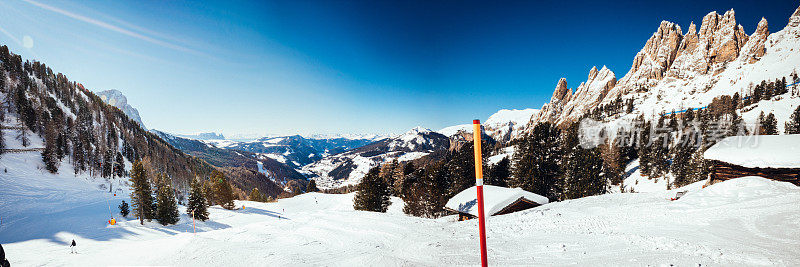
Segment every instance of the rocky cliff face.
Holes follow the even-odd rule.
[[[576,120],[594,108],[620,98],[634,100],[638,112],[648,114],[707,104],[714,96],[746,91],[749,82],[788,76],[800,62],[800,41],[800,7],[791,17],[786,28],[771,35],[766,20],[762,18],[752,35],[747,35],[743,27],[736,22],[735,12],[730,10],[721,15],[713,11],[703,17],[699,31],[694,23],[690,24],[687,31],[683,33],[680,26],[664,20],[634,58],[630,70],[618,81],[611,70],[606,68],[590,70],[588,77],[574,92],[568,88],[566,79],[559,80],[549,103],[544,104],[539,113],[533,117],[528,127],[539,122],[547,121],[559,124]]]
[[[98,92],[97,94],[101,99],[103,101],[112,106],[119,108],[126,115],[130,118],[137,122],[142,128],[146,130],[146,128],[143,123],[137,109],[128,104],[126,96],[121,92],[117,90],[109,90]]]

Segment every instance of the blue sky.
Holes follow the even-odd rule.
[[[418,125],[432,129],[484,119],[499,109],[538,108],[548,100],[559,78],[566,77],[571,88],[585,80],[590,67],[606,65],[621,78],[629,69],[633,58],[663,19],[676,22],[686,30],[691,20],[698,23],[707,12],[735,9],[737,20],[750,35],[762,16],[768,19],[771,33],[782,29],[799,3],[790,1],[633,1],[612,2],[506,1],[497,4],[486,1],[204,1],[74,1],[0,0],[0,42],[27,59],[39,60],[92,90],[117,89],[125,93],[148,127],[175,133],[214,131],[226,134],[399,133]]]

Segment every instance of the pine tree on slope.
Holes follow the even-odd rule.
[[[211,175],[212,182],[214,180],[215,200],[218,202],[220,206],[226,209],[231,210],[235,208],[234,198],[235,199],[232,188],[225,178],[221,172],[214,170]]]
[[[310,179],[307,186],[306,191],[307,192],[315,192],[319,191],[319,190],[316,185],[316,183],[314,179]],[[265,200],[266,202],[266,199]]]
[[[266,201],[266,197],[257,189],[259,188],[253,188],[250,193],[247,200],[259,202],[264,202]]]
[[[354,209],[359,210],[381,212],[385,212],[390,204],[390,192],[389,187],[385,180],[380,177],[379,173],[380,171],[380,167],[374,167],[368,171],[368,172],[362,180],[356,187],[357,192],[354,198]]]
[[[489,167],[489,170],[486,179],[486,184],[504,187],[508,187],[508,181],[511,175],[510,170],[510,161],[507,156],[505,157],[495,164]]]
[[[122,202],[118,207],[120,210],[120,214],[124,217],[126,217],[129,213],[129,207],[128,203],[126,203],[123,199]]]
[[[179,216],[176,201],[173,190],[167,178],[161,173],[161,179],[159,179],[159,182],[157,194],[157,204],[156,217],[159,223],[163,225],[176,224],[179,220]]]
[[[761,126],[762,130],[762,135],[778,135],[777,122],[777,121],[773,113],[769,113],[764,119],[762,122]]]
[[[785,125],[785,133],[788,134],[800,134],[800,104],[794,111]]]
[[[187,209],[187,213],[199,220],[204,221],[208,219],[207,203],[205,199],[201,182],[194,179],[191,184],[191,189]]]
[[[513,174],[511,185],[547,197],[551,200],[557,200],[559,193],[557,188],[559,176],[561,175],[561,167],[559,166],[561,155],[561,149],[559,140],[561,132],[552,124],[545,122],[536,125],[530,135],[521,139],[516,147],[517,149],[514,155]]]
[[[57,173],[58,169],[59,161],[57,155],[57,148],[55,142],[56,136],[55,131],[53,123],[49,123],[45,131],[45,148],[42,152],[42,159],[45,164],[45,168],[51,173]]]
[[[137,161],[132,165],[131,176],[131,180],[133,191],[131,194],[131,199],[134,209],[134,213],[137,218],[139,218],[141,224],[143,225],[145,219],[151,221],[154,217],[152,192],[146,172],[141,162],[142,161]]]

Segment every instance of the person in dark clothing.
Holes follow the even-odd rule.
[[[10,264],[8,260],[6,259],[4,250],[1,244],[0,245],[0,267],[10,267]]]
[[[71,253],[76,254],[77,252],[75,251],[76,243],[74,239],[73,239],[70,246],[71,250]]]

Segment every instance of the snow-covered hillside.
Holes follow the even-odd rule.
[[[196,223],[196,235],[190,217],[182,215],[178,225],[162,226],[152,222],[142,226],[133,218],[122,219],[113,206],[126,197],[126,191],[113,196],[96,181],[87,181],[83,178],[34,173],[33,164],[19,164],[36,157],[4,156],[0,161],[14,175],[0,175],[0,186],[14,189],[15,195],[0,194],[0,241],[12,266],[66,265],[73,266],[134,265],[202,266],[300,265],[389,266],[404,265],[431,266],[474,265],[479,262],[476,220],[457,222],[453,216],[436,219],[417,218],[402,214],[402,201],[394,197],[388,213],[354,211],[352,207],[353,194],[337,195],[310,193],[272,203],[236,201],[237,210],[225,210],[216,206],[210,208],[210,221]],[[649,193],[605,195],[547,204],[530,210],[488,218],[487,223],[489,262],[493,265],[626,265],[630,266],[657,265],[695,266],[700,265],[799,265],[800,258],[800,187],[756,177],[749,177],[719,183],[703,189],[695,185],[688,186],[689,192],[676,202],[668,200],[677,190]],[[109,215],[107,201],[112,204],[112,212],[119,222],[112,227],[105,223]],[[70,254],[68,244],[73,239],[77,241],[77,254]]]
[[[321,188],[332,188],[357,184],[370,169],[379,165],[393,160],[404,161],[410,161],[427,155],[436,151],[442,151],[450,148],[450,139],[446,136],[422,127],[416,127],[403,134],[378,141],[343,153],[335,154],[303,167],[304,171],[314,176],[317,186]]]
[[[487,120],[481,122],[484,130],[487,135],[498,141],[508,141],[517,136],[531,120],[531,118],[539,111],[539,109],[528,109],[518,110],[514,109],[510,110],[506,109],[502,109],[495,113],[489,116]],[[460,125],[450,126],[437,131],[440,133],[449,137],[462,133],[472,133],[472,124],[462,124]]]

